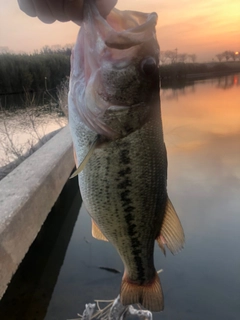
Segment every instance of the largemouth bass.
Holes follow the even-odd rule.
[[[78,168],[77,172],[81,194],[86,208],[92,219],[92,233],[95,238],[110,241],[116,248],[124,264],[125,269],[121,285],[120,296],[123,305],[139,303],[150,311],[161,311],[164,305],[161,284],[154,265],[153,253],[155,239],[165,254],[165,244],[173,254],[182,248],[184,241],[183,229],[167,194],[167,156],[163,136],[160,108],[159,85],[159,46],[156,39],[155,27],[157,22],[157,14],[113,9],[106,20],[98,13],[93,1],[85,1],[85,6],[82,25],[72,54],[69,99],[69,120]]]

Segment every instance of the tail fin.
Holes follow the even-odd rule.
[[[164,307],[164,301],[163,294],[159,277],[156,272],[155,277],[151,283],[143,285],[140,285],[130,282],[124,274],[121,286],[120,298],[123,305],[128,305],[140,303],[145,309],[155,312],[162,311]]]

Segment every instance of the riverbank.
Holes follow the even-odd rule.
[[[236,73],[240,72],[240,61],[233,61],[229,62],[222,62],[200,63],[177,63],[165,65],[160,65],[160,71],[161,87],[167,87],[172,84],[178,82],[187,82],[195,80],[201,80],[230,75]]]
[[[73,157],[72,142],[68,126],[67,126],[45,144],[3,179],[0,182],[1,187],[0,200],[1,208],[0,223],[0,300],[4,293],[12,277],[39,231],[47,216],[56,201],[71,173],[75,165]]]
[[[40,148],[49,140],[61,130],[63,128],[60,128],[49,133],[42,137],[40,141],[39,141],[34,145],[26,151],[26,152],[16,159],[5,165],[1,166],[0,167],[0,181],[5,177],[12,171],[22,162],[26,159],[36,151]]]

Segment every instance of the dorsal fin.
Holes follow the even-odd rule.
[[[71,175],[69,179],[71,179],[76,176],[82,171],[89,160],[95,149],[99,140],[100,136],[98,134],[93,141],[90,147],[88,152],[81,163],[80,164],[76,171]]]
[[[156,240],[157,240],[159,246],[165,255],[165,250],[164,246],[165,244],[172,254],[175,254],[180,251],[183,247],[185,239],[184,232],[181,223],[171,202],[169,198],[168,198],[165,211],[165,215],[163,221],[163,222],[160,233]]]
[[[100,240],[104,241],[108,241],[108,240],[103,234],[93,219],[92,220],[92,236],[97,239]]]

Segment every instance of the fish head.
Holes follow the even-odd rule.
[[[148,103],[152,88],[156,86],[156,81],[158,81],[158,55],[156,51],[151,52],[150,48],[154,48],[155,40],[151,39],[145,43],[136,45],[126,49],[116,49],[112,48],[107,50],[106,57],[103,57],[103,62],[100,70],[101,88],[102,90],[98,92],[100,96],[111,105],[121,105],[130,107],[140,103]]]
[[[156,37],[155,26],[157,22],[157,13],[148,14],[134,11],[121,11],[114,8],[105,21],[100,15],[96,8],[90,1],[86,7],[83,23],[72,55],[72,69],[70,81],[69,108],[77,109],[80,120],[91,130],[108,138],[115,139],[126,135],[142,126],[151,112],[156,93],[159,95],[159,47]]]

